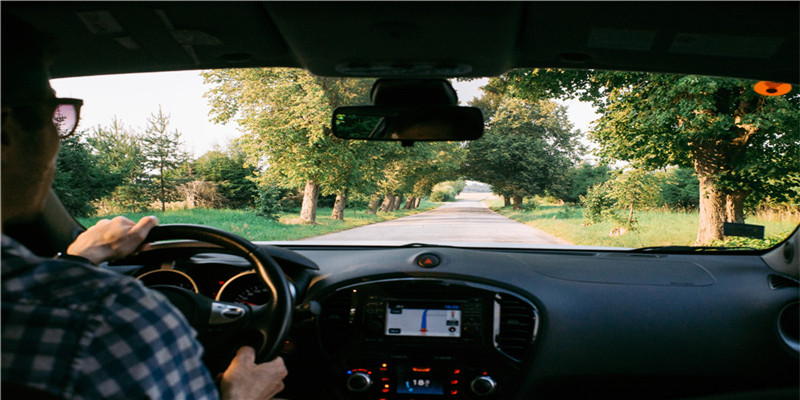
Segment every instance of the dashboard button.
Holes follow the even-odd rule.
[[[433,254],[427,253],[419,256],[416,261],[419,266],[425,268],[433,268],[439,265],[441,261],[439,257]]]

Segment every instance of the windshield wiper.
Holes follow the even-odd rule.
[[[723,246],[654,246],[650,247],[644,247],[635,249],[628,251],[633,253],[644,252],[653,252],[676,253],[687,253],[709,251],[719,251],[742,250],[758,250],[758,249],[746,246],[733,246],[729,247]]]

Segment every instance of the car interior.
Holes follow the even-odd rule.
[[[103,267],[136,277],[167,296],[197,330],[211,374],[223,370],[238,345],[253,344],[264,361],[280,354],[290,371],[279,399],[539,399],[556,398],[639,399],[797,399],[800,395],[800,235],[796,229],[784,242],[765,250],[630,249],[479,244],[448,245],[411,242],[402,244],[330,243],[308,241],[252,242],[216,228],[179,224],[153,229],[150,249]],[[61,54],[50,70],[53,78],[148,72],[228,68],[299,67],[321,76],[386,78],[399,81],[491,77],[519,68],[552,68],[686,73],[782,82],[800,84],[800,2],[56,2],[2,2],[2,12],[12,14],[56,38]],[[36,221],[4,231],[43,257],[61,252],[83,229],[52,192],[45,211]],[[420,319],[431,321],[428,334],[399,334],[399,328]],[[426,101],[418,93],[409,103]]]

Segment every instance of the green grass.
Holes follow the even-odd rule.
[[[609,232],[619,224],[612,221],[608,221],[587,225],[581,208],[562,205],[542,204],[532,210],[514,211],[510,208],[502,208],[502,200],[493,200],[486,202],[490,207],[502,215],[534,227],[577,245],[621,247],[634,247],[681,245],[692,245],[697,235],[698,223],[698,212],[652,211],[637,211],[634,216],[639,222],[637,229],[620,236],[612,237]],[[754,217],[748,217],[747,224],[765,225],[765,238],[786,237],[792,232],[800,221],[794,220],[778,221]],[[762,248],[768,247],[775,243],[776,239],[762,241],[748,240],[746,245]],[[737,240],[730,245],[740,245],[742,240]]]
[[[423,200],[417,210],[401,210],[391,213],[379,213],[375,215],[366,214],[363,210],[346,209],[345,214],[345,221],[330,220],[331,208],[319,208],[317,212],[316,225],[299,223],[299,212],[292,212],[280,213],[278,221],[273,221],[257,216],[252,211],[224,209],[220,210],[204,209],[181,210],[161,212],[157,211],[121,214],[130,219],[136,221],[144,216],[153,215],[159,219],[160,224],[172,224],[176,223],[205,225],[221,229],[254,241],[293,240],[316,236],[398,218],[405,216],[420,213],[442,204]],[[87,227],[104,218],[111,218],[115,216],[97,216],[78,219],[80,223]]]

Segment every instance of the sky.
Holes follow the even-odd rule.
[[[210,87],[203,84],[199,71],[182,71],[139,74],[114,75],[80,78],[52,79],[51,84],[58,96],[84,99],[78,131],[87,130],[98,125],[109,125],[114,115],[127,126],[143,131],[147,124],[147,118],[161,106],[164,112],[171,116],[169,130],[177,129],[181,134],[187,148],[196,158],[217,146],[225,147],[231,140],[239,136],[238,125],[234,123],[223,125],[211,122],[209,117],[210,107],[203,95]],[[568,106],[568,117],[575,127],[586,133],[591,122],[598,117],[588,103],[570,101],[562,103]],[[486,79],[452,83],[462,104],[481,94],[479,87],[486,83]]]

